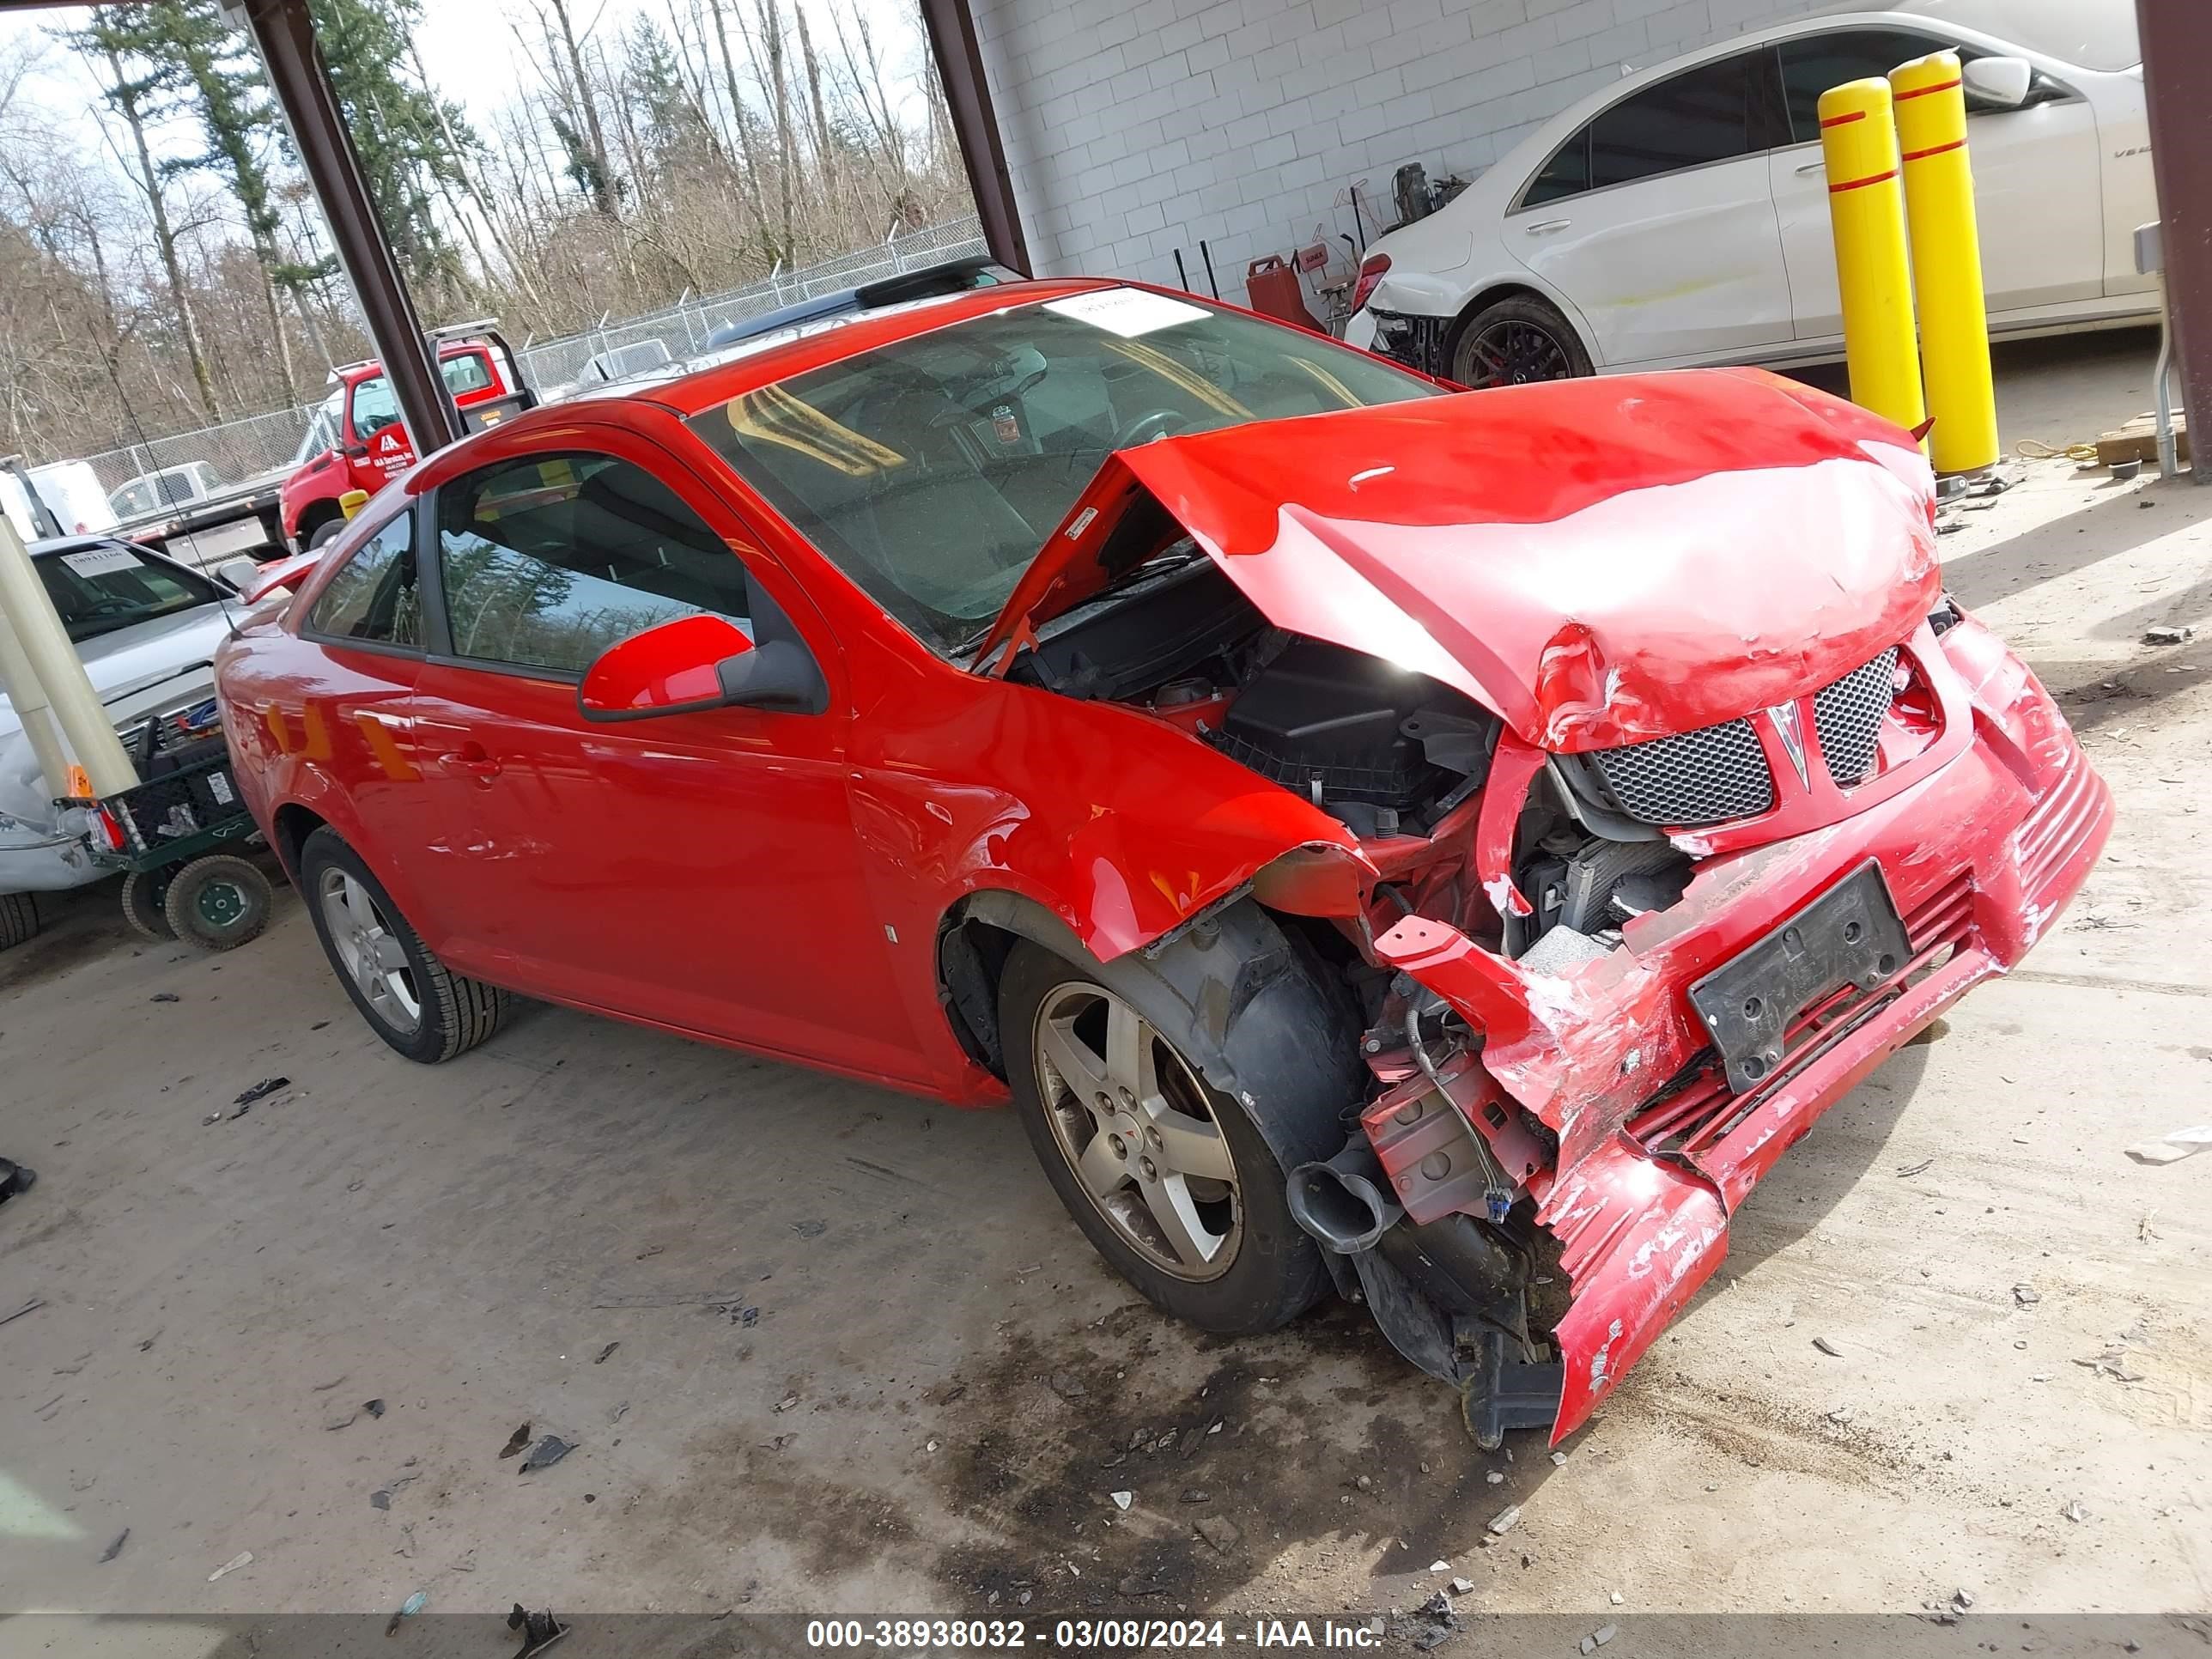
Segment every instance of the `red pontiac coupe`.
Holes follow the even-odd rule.
[[[375,1032],[409,1059],[444,1061],[489,1036],[520,993],[969,1105],[1013,1101],[1051,1182],[1094,1248],[1158,1306],[1214,1333],[1267,1330],[1335,1288],[1359,1297],[1406,1358],[1458,1389],[1477,1432],[1577,1427],[1724,1255],[1730,1213],[1820,1114],[1974,983],[2016,964],[2083,881],[2111,827],[2111,799],[2035,676],[1942,591],[1930,471],[1910,435],[1847,403],[1764,373],[1716,370],[1458,393],[1378,359],[1244,313],[1133,286],[1060,280],[975,288],[781,326],[687,374],[534,411],[435,453],[378,495],[291,601],[223,647],[217,673],[240,787],[299,885],[339,979]]]

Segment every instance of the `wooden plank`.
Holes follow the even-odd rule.
[[[2122,428],[2100,434],[2094,444],[2100,463],[2106,466],[2131,461],[2157,463],[2158,449],[2154,416],[2146,414],[2136,416]],[[2174,421],[2178,459],[2181,464],[2188,465],[2191,454],[2185,416],[2177,412]]]

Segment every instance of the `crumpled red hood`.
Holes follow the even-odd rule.
[[[1940,597],[1928,466],[1910,434],[1841,400],[1759,371],[1723,370],[1556,382],[1231,427],[1115,453],[1024,577],[976,660],[1103,587],[1114,575],[1103,561],[1114,527],[1149,491],[1273,623],[1429,675],[1487,705],[1532,744],[1568,751],[1656,738],[1737,717],[1820,688],[1903,637]]]

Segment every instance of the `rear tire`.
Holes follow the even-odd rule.
[[[1109,1265],[1158,1309],[1216,1335],[1246,1335],[1276,1329],[1310,1307],[1331,1283],[1318,1248],[1292,1218],[1285,1194],[1285,1171],[1271,1139],[1298,1161],[1334,1152],[1345,1138],[1339,1115],[1351,1097],[1328,1066],[1296,1063],[1240,1080],[1267,1116],[1271,1133],[1265,1136],[1240,1101],[1206,1081],[1191,1055],[1211,1047],[1188,1024],[1188,1005],[1162,980],[1138,980],[1118,961],[1101,975],[1024,940],[1008,956],[1000,988],[1000,1019],[1014,1104],[1048,1179],[1080,1230]],[[1116,1018],[1133,1019],[1153,1062],[1167,1137],[1155,1139],[1144,1114],[1127,1109],[1099,1112],[1061,1070],[1080,1072],[1085,1055],[1055,1060],[1073,1036],[1105,1069],[1091,1092],[1119,1093],[1110,1048],[1101,1042]],[[1330,1030],[1337,1024],[1317,987],[1291,972],[1282,994],[1310,1003],[1310,1030]],[[1190,1252],[1193,1239],[1234,1254],[1224,1265]],[[1218,1164],[1224,1152],[1234,1176],[1227,1182],[1190,1173]],[[1179,1234],[1163,1227],[1164,1204],[1185,1218]],[[1180,1174],[1182,1191],[1161,1194]]]
[[[162,902],[165,893],[151,872],[134,871],[125,876],[121,890],[121,909],[128,925],[141,937],[155,943],[173,942],[177,936],[165,913]]]
[[[6,950],[27,942],[40,931],[41,924],[33,895],[27,893],[0,895],[0,950]]]
[[[333,830],[325,826],[309,835],[301,848],[299,886],[315,929],[338,979],[372,1030],[393,1050],[419,1063],[435,1064],[452,1060],[493,1036],[509,1013],[514,1000],[507,991],[452,972],[429,950],[358,854]]]
[[[1534,296],[1522,295],[1495,301],[1470,318],[1454,343],[1451,378],[1461,386],[1479,389],[1589,376],[1595,372],[1589,355],[1569,322],[1555,307]]]
[[[271,914],[273,891],[266,875],[249,860],[230,854],[212,854],[190,861],[171,878],[163,902],[164,918],[179,939],[210,952],[229,951],[258,937],[265,929]]]

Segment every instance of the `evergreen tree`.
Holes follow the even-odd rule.
[[[635,18],[625,42],[625,72],[641,135],[653,162],[662,166],[711,159],[714,150],[711,133],[684,82],[681,67],[666,36],[650,15]]]
[[[226,27],[215,0],[160,0],[143,9],[141,21],[148,48],[195,117],[204,142],[199,152],[163,162],[164,177],[202,170],[219,176],[240,204],[250,243],[259,264],[269,329],[288,399],[299,396],[289,340],[278,297],[280,289],[298,300],[301,289],[329,275],[334,261],[304,267],[287,260],[278,248],[279,206],[268,156],[272,136],[282,131],[258,59],[246,39]]]
[[[439,104],[434,92],[402,78],[398,67],[408,60],[410,35],[422,24],[422,0],[307,0],[318,39],[368,185],[397,257],[411,278],[458,280],[462,274],[459,257],[434,208],[432,192],[463,184],[463,169],[454,147],[477,142],[457,104]]]

